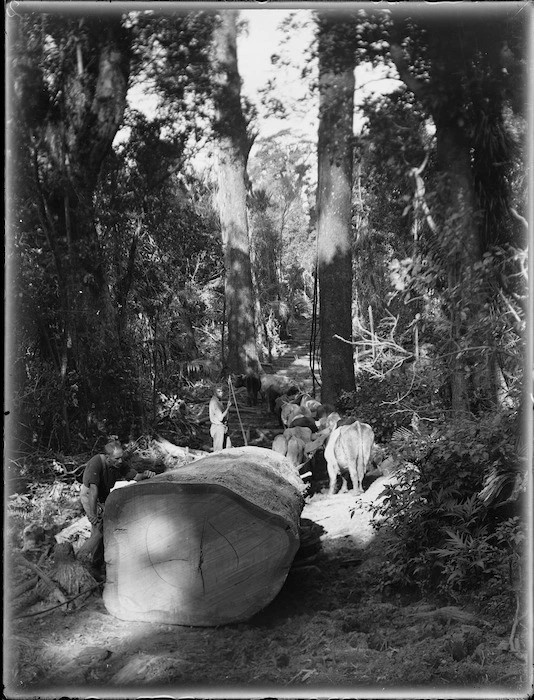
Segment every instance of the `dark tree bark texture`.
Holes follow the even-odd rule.
[[[337,33],[343,29],[343,19],[334,17],[320,19],[319,53],[320,117],[318,147],[318,180],[317,199],[318,221],[318,268],[320,311],[321,378],[322,383],[321,400],[334,405],[342,390],[353,391],[355,382],[352,344],[352,277],[351,222],[352,162],[354,81],[354,61],[352,48],[336,41]],[[345,342],[334,336],[340,336]]]

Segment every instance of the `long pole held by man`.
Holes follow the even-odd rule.
[[[226,408],[225,410],[222,403],[223,397],[223,389],[221,385],[215,385],[213,395],[210,400],[209,407],[209,416],[211,424],[210,430],[210,434],[213,440],[213,453],[232,446],[228,433],[228,415],[231,404],[231,399],[229,395]]]

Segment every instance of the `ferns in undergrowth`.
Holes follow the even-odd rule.
[[[437,425],[424,434],[402,428],[395,431],[390,448],[402,465],[397,475],[397,483],[385,486],[381,500],[374,507],[374,524],[377,529],[387,529],[391,536],[388,541],[386,562],[383,567],[382,585],[416,587],[425,593],[435,593],[447,600],[457,601],[467,593],[486,600],[509,590],[515,584],[509,573],[514,562],[520,561],[525,538],[525,523],[521,516],[521,495],[526,490],[527,469],[514,439],[515,417],[490,414],[477,421]]]

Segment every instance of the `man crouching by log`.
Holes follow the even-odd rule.
[[[219,451],[225,448],[230,448],[232,445],[228,433],[227,419],[229,410],[231,406],[231,401],[229,396],[226,409],[223,409],[222,401],[223,397],[223,390],[221,385],[215,386],[213,395],[210,400],[209,407],[209,416],[211,424],[210,430],[210,434],[213,440],[213,452]]]
[[[134,468],[129,468],[123,464],[123,450],[121,444],[117,441],[113,441],[104,446],[105,454],[98,454],[91,458],[85,466],[80,494],[80,500],[86,514],[92,526],[91,535],[78,552],[78,559],[87,561],[93,574],[97,580],[102,580],[104,564],[103,529],[103,515],[105,502],[110,492],[118,480],[139,481],[156,476],[154,471],[145,471],[139,474]]]

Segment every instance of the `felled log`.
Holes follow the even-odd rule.
[[[104,604],[110,613],[120,619],[198,626],[213,626],[246,620],[270,603],[281,589],[299,546],[299,521],[305,487],[297,472],[281,455],[260,447],[240,447],[224,450],[109,494],[104,515],[104,541],[106,564],[106,582],[103,595]]]

